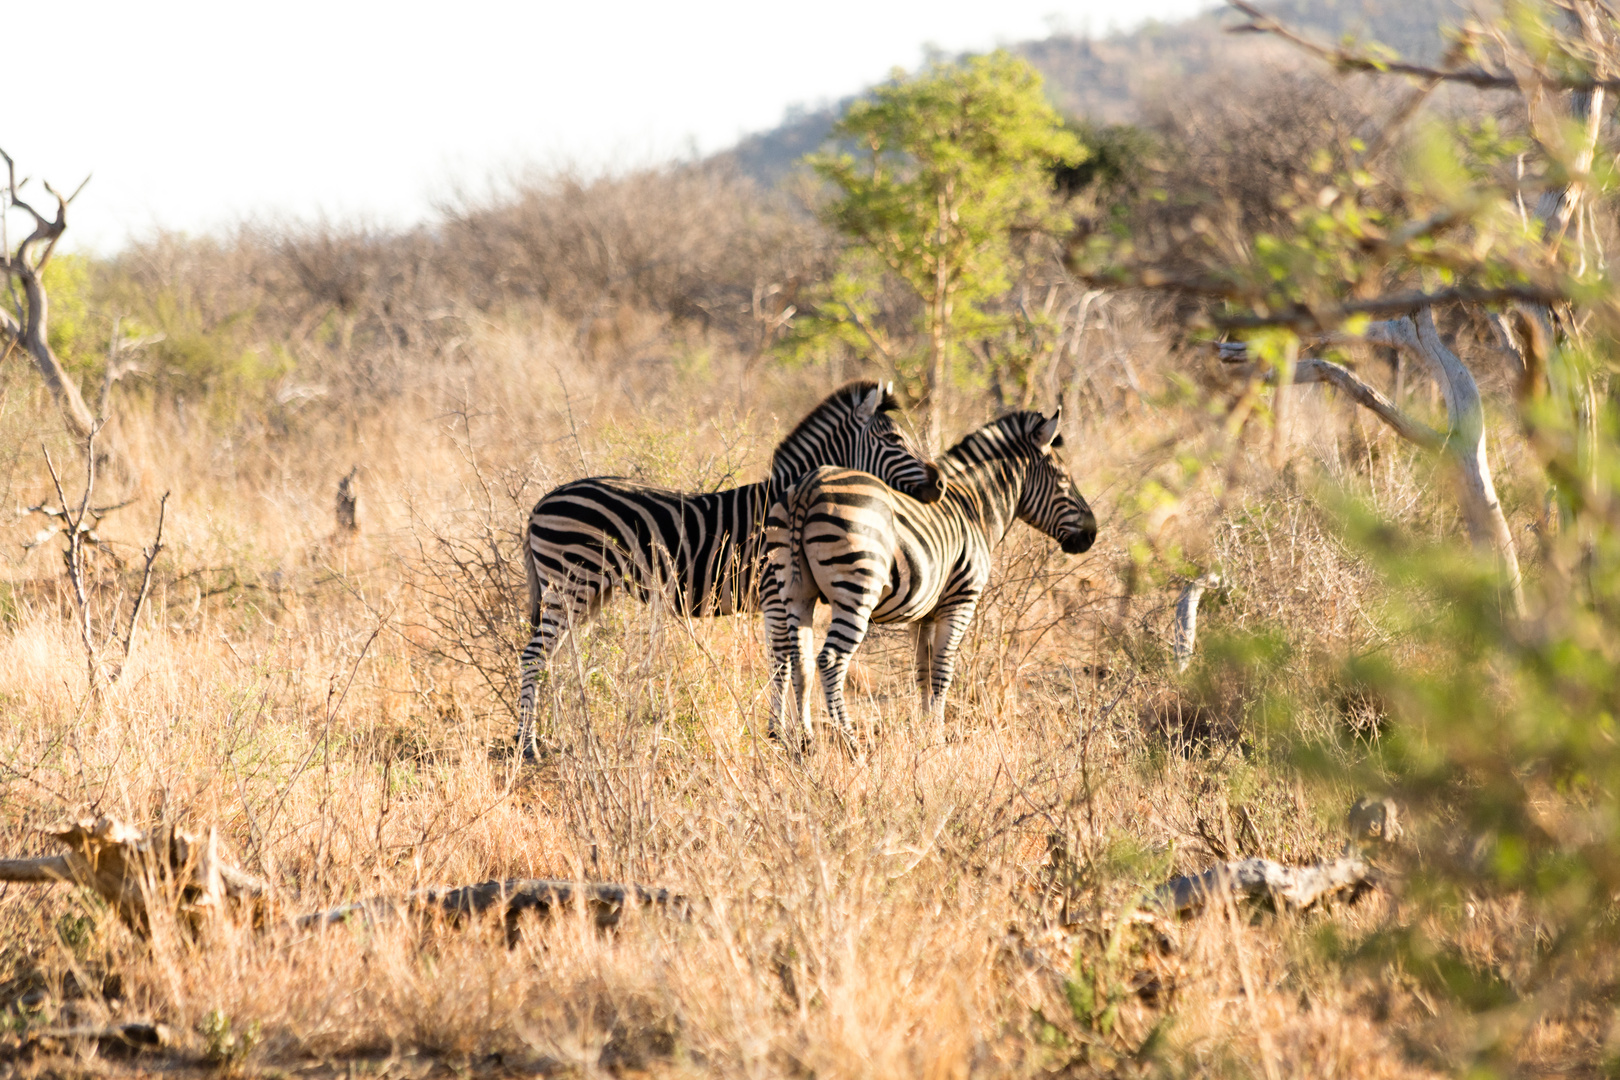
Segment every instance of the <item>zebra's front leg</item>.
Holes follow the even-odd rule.
[[[927,681],[922,687],[924,706],[932,722],[943,730],[946,695],[953,681],[956,656],[976,609],[978,596],[974,595],[946,609],[937,610],[930,621],[927,645],[931,665],[925,674],[920,668],[924,647],[921,632],[918,643],[919,679]]]
[[[914,674],[920,697],[922,713],[931,718],[933,714],[931,704],[933,698],[932,687],[935,648],[934,639],[936,624],[932,617],[925,617],[912,625],[914,652]]]

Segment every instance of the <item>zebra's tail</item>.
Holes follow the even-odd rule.
[[[530,545],[529,538],[526,533],[523,544],[523,558],[525,566],[529,600],[529,621],[532,632],[538,632],[541,621],[541,601],[543,589],[539,574],[538,561]]]
[[[802,542],[809,501],[801,487],[790,492],[789,507],[788,583],[791,590],[796,591],[802,583],[803,567],[807,557],[803,549]]]

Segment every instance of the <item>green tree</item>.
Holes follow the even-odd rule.
[[[1041,76],[1024,61],[1000,51],[954,63],[934,63],[911,79],[901,75],[851,107],[834,129],[835,138],[859,151],[814,154],[808,162],[837,192],[824,209],[827,220],[854,243],[831,295],[837,333],[858,332],[903,375],[914,377],[920,360],[927,439],[936,450],[940,444],[940,400],[960,338],[985,331],[993,321],[980,305],[1005,291],[1014,235],[1021,230],[1062,230],[1068,221],[1052,190],[1053,166],[1077,166],[1087,152],[1044,97]],[[864,316],[867,298],[883,286],[875,277],[889,273],[920,301],[923,348],[897,349],[884,341]]]

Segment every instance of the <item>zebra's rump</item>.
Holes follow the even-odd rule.
[[[649,487],[619,478],[595,478],[571,482],[545,495],[529,517],[528,548],[545,584],[592,587],[603,594],[621,588],[644,601],[656,593],[667,597],[678,612],[700,616],[758,610],[757,583],[764,550],[761,526],[768,485],[756,484],[714,493],[688,493]]]
[[[961,530],[953,528],[946,504],[925,505],[858,471],[824,468],[813,473],[791,496],[792,536],[779,529],[770,542],[802,546],[801,570],[810,572],[821,595],[834,605],[870,610],[872,622],[909,622],[933,610],[951,576],[951,568],[958,563],[963,541]]]

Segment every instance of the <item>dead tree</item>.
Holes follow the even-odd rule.
[[[88,179],[66,198],[46,183],[45,188],[57,201],[55,218],[47,218],[22,199],[21,190],[28,180],[18,181],[13,160],[0,149],[7,171],[6,204],[0,208],[0,228],[3,228],[3,213],[14,206],[31,216],[36,226],[12,253],[7,236],[0,236],[0,252],[7,274],[7,287],[17,308],[17,315],[0,306],[0,334],[4,335],[7,348],[21,347],[31,358],[59,406],[69,429],[80,440],[88,437],[95,421],[77,386],[66,373],[47,340],[48,301],[42,282],[42,273],[66,227],[66,210]],[[15,286],[19,282],[24,290],[21,301],[16,297]]]
[[[1413,314],[1369,324],[1360,340],[1397,349],[1422,361],[1441,387],[1448,413],[1448,429],[1442,432],[1412,417],[1344,365],[1317,357],[1299,357],[1283,377],[1293,385],[1321,383],[1333,386],[1378,417],[1403,438],[1426,449],[1443,452],[1455,471],[1457,500],[1472,544],[1495,555],[1506,579],[1509,605],[1516,616],[1524,613],[1522,578],[1515,543],[1496,491],[1488,454],[1483,402],[1473,373],[1441,337],[1434,320],[1432,306],[1422,305]],[[1220,358],[1245,375],[1262,375],[1268,381],[1277,381],[1276,371],[1261,373],[1252,364],[1245,343],[1225,343],[1219,347]],[[1342,335],[1330,335],[1328,340],[1345,341]]]

